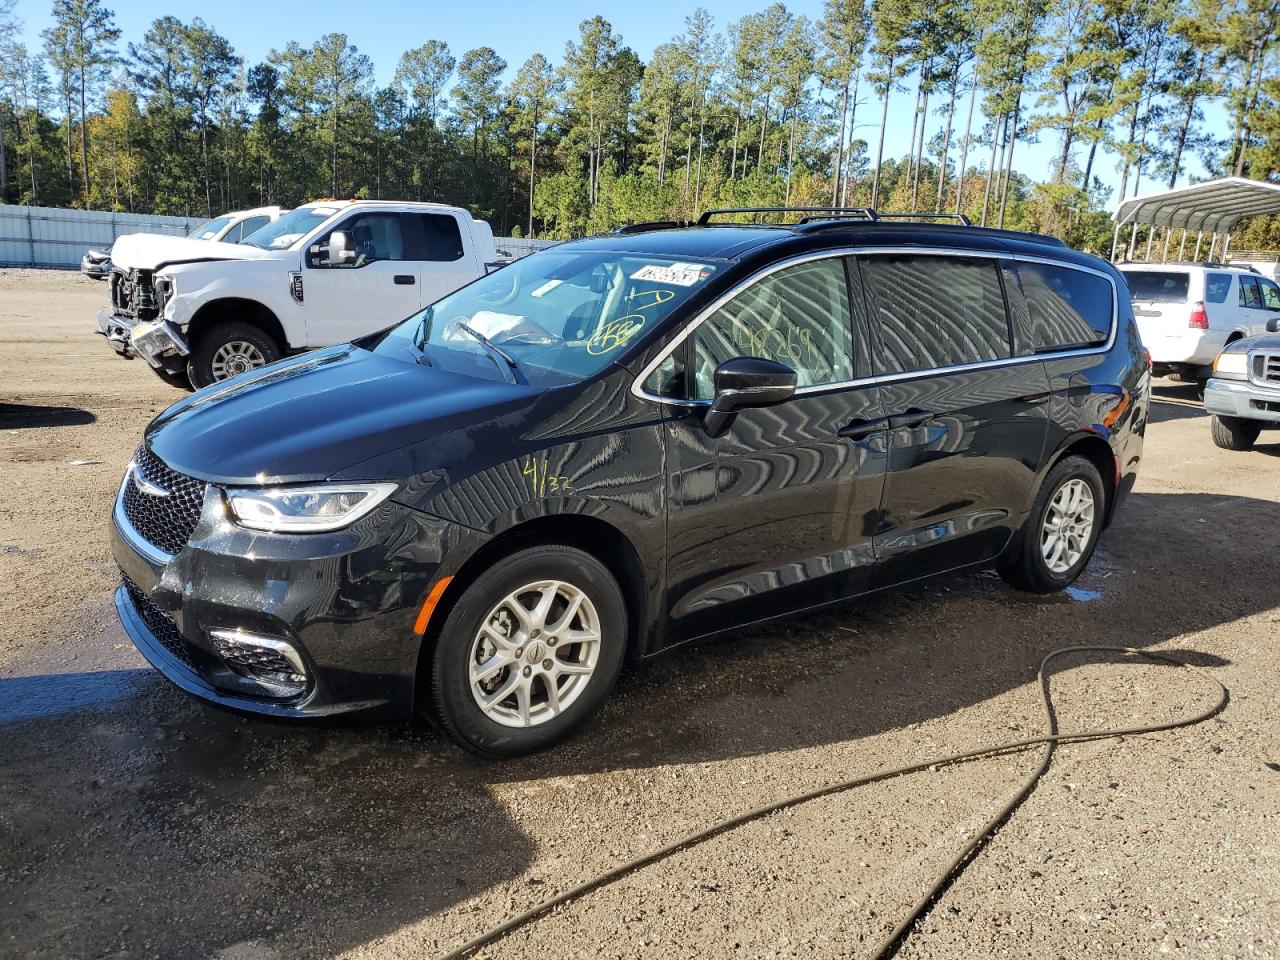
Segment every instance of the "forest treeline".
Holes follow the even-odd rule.
[[[684,218],[712,205],[821,204],[961,211],[977,222],[1050,232],[1087,249],[1109,248],[1107,210],[1117,199],[1177,183],[1197,156],[1211,175],[1280,176],[1280,0],[830,0],[816,22],[778,3],[724,24],[700,7],[644,62],[602,16],[584,20],[557,58],[536,53],[513,70],[494,48],[453,51],[444,39],[426,39],[402,53],[389,86],[376,85],[373,62],[339,33],[278,46],[260,63],[247,63],[211,23],[161,15],[141,37],[125,38],[102,0],[55,0],[38,50],[21,44],[12,0],[0,0],[0,181],[5,202],[192,215],[327,196],[436,200],[467,206],[501,232],[567,238],[638,220]],[[1280,247],[1280,220],[1258,218],[1235,244]],[[1031,140],[1051,143],[1054,158],[1047,168],[1019,165]],[[911,134],[906,155],[885,156],[888,125]]]

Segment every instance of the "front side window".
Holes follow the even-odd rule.
[[[242,242],[270,222],[270,218],[266,216],[257,216],[245,219],[233,232],[237,234],[235,240],[229,242]]]
[[[1212,303],[1225,303],[1231,286],[1231,274],[1209,273],[1206,276],[1206,301]]]
[[[894,254],[861,257],[861,274],[871,299],[873,319],[879,335],[874,367],[879,376],[1009,358],[1012,354],[1010,331],[997,264],[994,260],[978,257]]]
[[[1261,293],[1256,278],[1241,276],[1240,282],[1239,305],[1246,308],[1261,309],[1262,305]]]
[[[844,264],[840,258],[831,257],[782,269],[753,284],[701,323],[694,332],[694,376],[696,400],[714,398],[714,371],[722,362],[739,357],[757,357],[778,361],[796,370],[798,388],[846,381],[853,378],[852,329]]]
[[[716,264],[638,254],[556,248],[520,259],[447,296],[392,329],[371,347],[375,352],[409,358],[454,372],[498,380],[508,379],[507,361],[477,338],[477,334],[516,362],[518,376],[537,386],[555,386],[588,377],[614,361],[623,359],[643,335],[653,330],[715,274]]]
[[[1017,273],[1027,308],[1029,327],[1027,335],[1031,349],[1035,352],[1076,349],[1103,344],[1110,338],[1114,311],[1114,291],[1111,283],[1102,276],[1081,270],[1038,263],[1018,261]]]
[[[348,247],[355,255],[345,262],[335,262],[331,259],[321,259],[316,265],[342,269],[358,269],[379,261],[398,261],[408,259],[400,215],[392,213],[364,213],[340,222],[327,236],[319,237],[318,244],[322,249],[327,248],[334,232],[346,233]]]

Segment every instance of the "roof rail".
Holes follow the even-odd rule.
[[[877,212],[876,219],[883,220],[887,219],[918,220],[953,220],[965,226],[973,226],[970,220],[965,214],[946,212],[928,212],[918,211],[916,212]]]
[[[615,235],[623,235],[654,230],[679,229],[690,226],[689,221],[659,220],[627,224],[614,228],[611,232]]]
[[[702,212],[697,221],[697,226],[705,226],[710,224],[713,217],[722,215],[751,214],[757,215],[757,222],[759,222],[759,215],[795,213],[808,214],[832,214],[842,217],[859,217],[870,221],[878,218],[876,212],[870,208],[860,207],[812,206],[799,207],[774,206],[772,207],[750,207],[709,209]],[[806,217],[802,222],[817,218]]]

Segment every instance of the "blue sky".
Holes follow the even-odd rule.
[[[389,83],[401,52],[433,38],[447,42],[456,56],[473,47],[490,45],[506,60],[512,73],[531,53],[540,52],[558,64],[566,41],[577,36],[577,24],[598,13],[607,18],[626,43],[646,61],[654,48],[683,30],[683,19],[698,3],[648,0],[610,6],[576,0],[557,0],[549,5],[492,0],[469,3],[399,3],[380,0],[311,0],[224,0],[216,4],[171,0],[163,4],[136,0],[107,0],[123,33],[121,51],[127,42],[139,43],[152,19],[168,13],[187,21],[200,15],[233,43],[237,53],[253,65],[292,39],[306,45],[327,32],[342,32],[374,61],[379,84]],[[910,138],[913,94],[899,93],[890,108],[890,124],[886,138],[886,156],[905,156]],[[1054,157],[1056,134],[1047,133],[1037,145],[1018,144],[1014,167],[1035,179],[1045,179]],[[29,47],[39,48],[39,32],[49,25],[50,0],[19,0],[16,11],[23,21]],[[705,0],[720,29],[745,14],[763,9],[769,0]],[[822,13],[823,0],[787,0],[790,11],[816,20]],[[1113,158],[1105,155],[1097,174],[1114,187],[1119,181]],[[877,129],[859,123],[858,135],[874,145]],[[861,116],[868,121],[878,120],[879,111],[865,106]],[[934,115],[928,128],[931,136],[941,121]],[[989,149],[975,148],[983,163],[989,156]],[[1198,161],[1192,160],[1194,175],[1205,175]],[[1142,193],[1157,187],[1145,181]]]

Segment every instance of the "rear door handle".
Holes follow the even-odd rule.
[[[889,424],[889,417],[879,417],[870,419],[863,418],[855,419],[838,430],[838,435],[843,438],[854,440],[862,440],[876,433],[885,431]]]
[[[415,284],[415,277],[412,275],[394,275],[394,283],[398,285],[411,285]]]
[[[917,408],[911,408],[906,411],[888,417],[888,424],[891,429],[908,428],[915,428],[934,418],[935,413]]]

